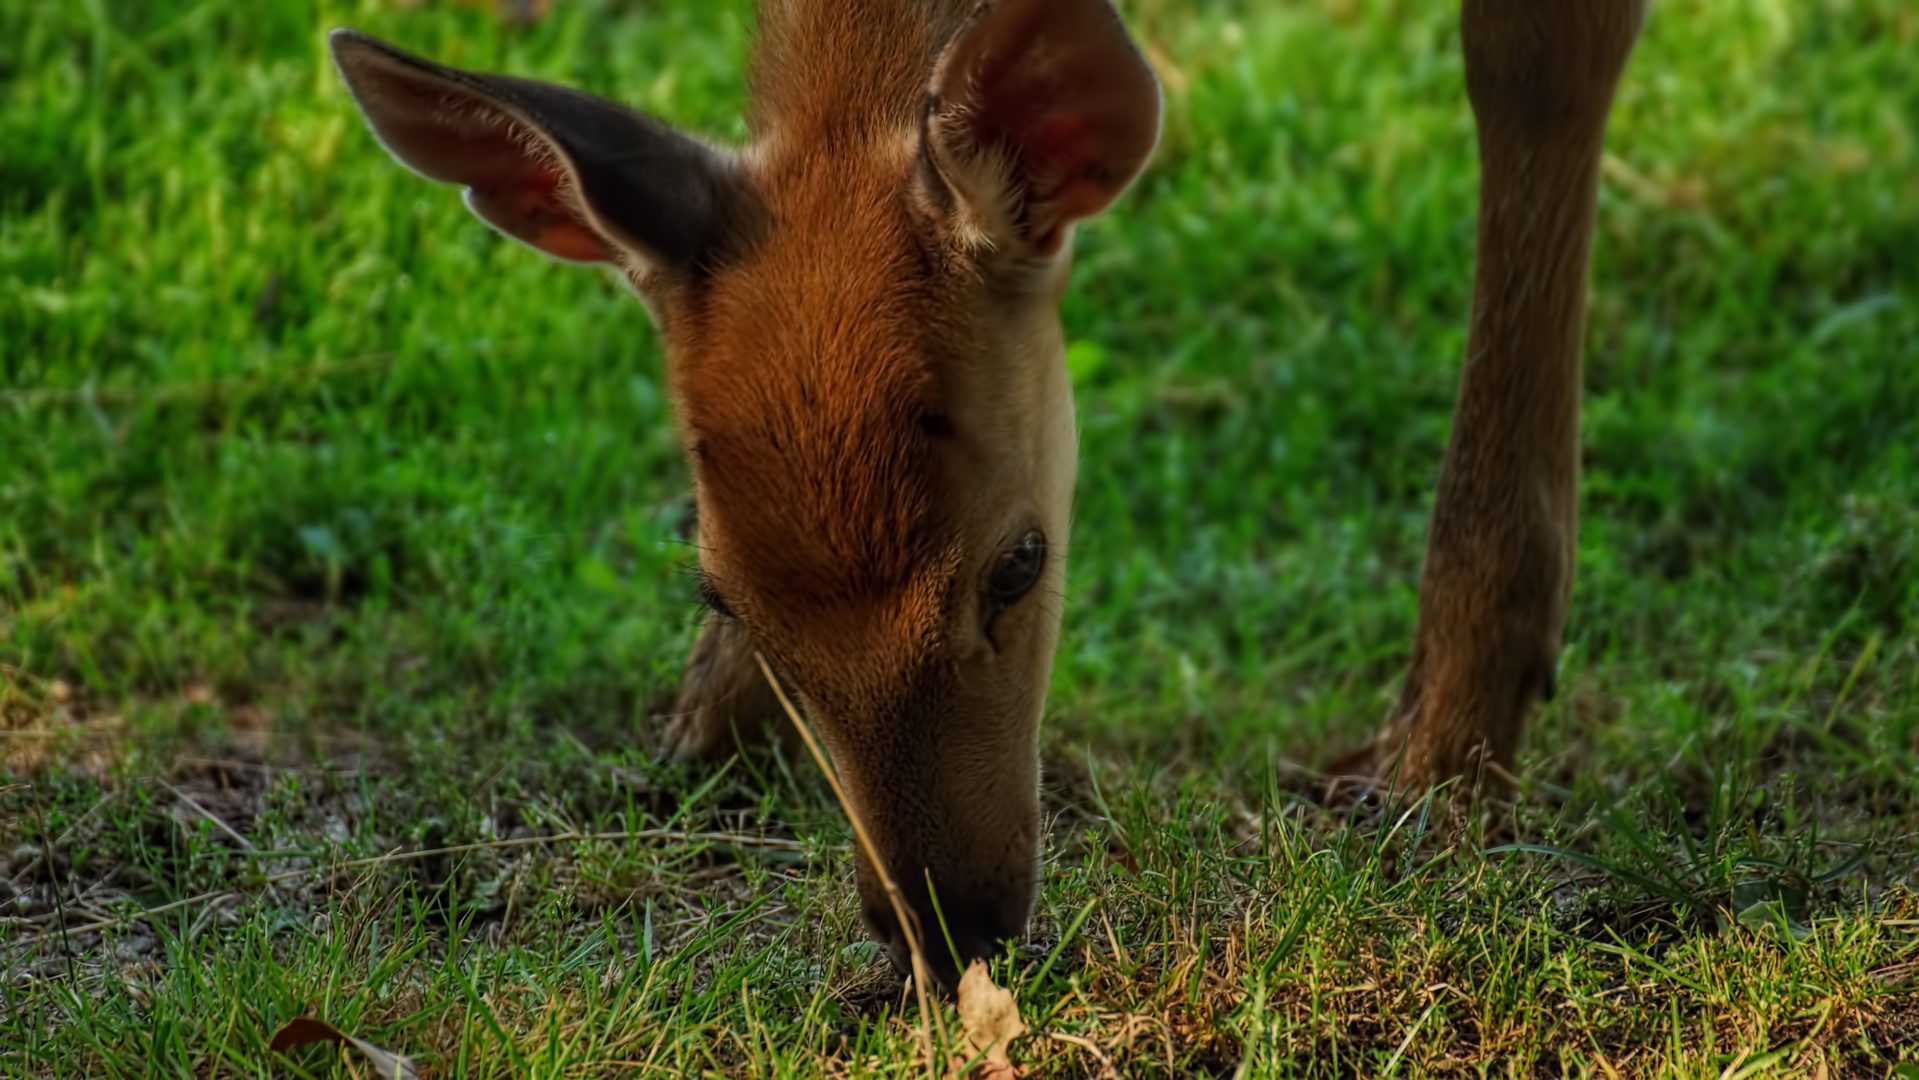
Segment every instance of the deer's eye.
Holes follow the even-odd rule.
[[[1043,533],[1035,528],[1025,533],[999,554],[987,580],[986,590],[990,608],[996,611],[1010,607],[1026,595],[1039,580],[1046,564],[1046,541]]]

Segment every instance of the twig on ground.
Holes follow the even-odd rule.
[[[243,848],[251,850],[257,848],[255,844],[193,798],[165,780],[157,780],[159,784],[192,809],[208,820]]]

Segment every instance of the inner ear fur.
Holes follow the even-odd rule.
[[[1073,223],[1108,208],[1142,170],[1157,143],[1161,112],[1160,84],[1107,0],[985,0],[944,50],[931,81],[925,141],[930,161],[990,244],[1046,256],[1058,251]]]

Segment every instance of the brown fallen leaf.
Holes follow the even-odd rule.
[[[269,1050],[280,1053],[301,1046],[321,1041],[350,1045],[371,1062],[377,1074],[387,1080],[419,1080],[419,1072],[408,1058],[342,1032],[326,1022],[310,1017],[298,1017],[283,1025],[274,1035],[269,1044]]]
[[[994,985],[984,961],[974,959],[963,975],[958,988],[958,1009],[966,1041],[970,1048],[969,1056],[984,1055],[966,1075],[966,1080],[1010,1080],[1025,1075],[1028,1070],[1013,1063],[1008,1049],[1013,1041],[1028,1031],[1020,1017],[1014,993]]]

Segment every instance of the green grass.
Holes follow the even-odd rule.
[[[1127,10],[1168,77],[1167,133],[1153,169],[1113,214],[1085,230],[1066,316],[1084,433],[1070,597],[1047,722],[1049,866],[1029,944],[997,967],[1036,1032],[1015,1049],[1041,1075],[1215,1075],[1874,1076],[1919,1062],[1919,119],[1919,17],[1905,0],[1667,0],[1638,48],[1611,129],[1588,338],[1585,518],[1561,695],[1528,731],[1514,838],[1577,857],[1441,848],[1409,817],[1342,825],[1289,793],[1282,762],[1318,762],[1382,718],[1407,651],[1423,532],[1463,342],[1476,171],[1449,5],[1137,0]],[[356,118],[321,51],[324,30],[347,22],[444,61],[582,84],[718,137],[736,136],[749,14],[743,0],[580,0],[525,28],[470,5],[334,0],[0,0],[0,951],[0,1073],[33,1076],[346,1076],[333,1048],[268,1053],[273,1027],[307,1010],[452,1076],[914,1075],[915,1009],[859,929],[847,829],[807,761],[682,771],[655,764],[651,709],[670,690],[698,620],[679,528],[686,480],[668,424],[657,342],[639,305],[605,274],[553,265],[468,219],[455,197],[391,165]],[[1763,925],[1767,899],[1806,934]]]

